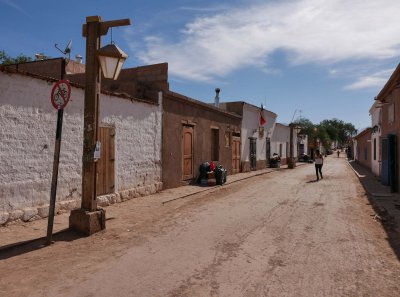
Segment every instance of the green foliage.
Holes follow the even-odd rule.
[[[309,119],[302,118],[295,122],[298,125],[302,127],[300,134],[306,134],[310,139],[319,138],[322,144],[326,149],[330,148],[333,142],[337,142],[341,146],[346,146],[351,138],[357,134],[357,129],[350,123],[346,123],[343,121],[335,118],[330,120],[324,120],[317,124],[313,124]]]
[[[8,55],[6,53],[3,49],[1,52],[0,50],[0,64],[3,65],[15,64],[19,63],[23,63],[27,62],[32,61],[32,58],[28,56],[22,54],[22,53],[20,54],[16,57],[11,57]]]
[[[301,134],[311,135],[315,126],[311,121],[305,118],[300,118],[299,120],[295,121],[295,123],[296,125],[301,127],[300,135]]]

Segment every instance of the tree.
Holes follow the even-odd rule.
[[[350,123],[346,123],[343,121],[335,118],[331,120],[325,120],[321,122],[321,125],[325,127],[330,135],[330,136],[332,140],[337,142],[339,146],[345,146],[347,143],[349,138],[355,136],[357,132],[357,129]]]
[[[16,57],[12,57],[7,54],[6,53],[3,49],[1,52],[0,50],[0,64],[3,65],[15,64],[19,63],[23,63],[27,62],[32,61],[32,58],[21,53]]]
[[[319,138],[320,141],[325,148],[326,149],[331,149],[332,143],[336,142],[340,146],[344,146],[348,145],[348,140],[357,134],[357,129],[350,123],[346,123],[343,121],[335,118],[330,120],[323,120],[318,125],[314,124],[309,120],[305,118],[301,118],[294,123],[298,125],[302,128],[299,134],[304,134],[308,136],[309,139],[314,139]]]
[[[325,149],[329,149],[331,147],[332,141],[332,140],[328,132],[326,127],[324,125],[318,124],[320,125],[316,125],[316,135],[318,139],[319,137],[320,142]]]
[[[298,134],[304,134],[310,136],[311,136],[315,127],[315,125],[309,120],[305,118],[301,118],[294,122],[296,125],[301,127],[300,133]]]

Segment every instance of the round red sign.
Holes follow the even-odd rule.
[[[67,104],[69,100],[71,92],[71,88],[70,84],[68,80],[59,80],[54,86],[51,93],[51,102],[55,109],[63,109]]]

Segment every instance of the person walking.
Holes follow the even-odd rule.
[[[337,150],[337,156],[339,159],[340,154],[340,150]]]
[[[316,150],[315,161],[315,167],[317,179],[318,182],[319,178],[323,179],[322,170],[323,163],[324,159],[322,155],[319,150]]]

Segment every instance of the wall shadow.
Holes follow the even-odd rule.
[[[399,223],[400,225],[400,212],[396,209],[396,205],[400,204],[399,193],[392,193],[389,186],[382,185],[378,179],[369,169],[354,161],[347,162],[355,172],[361,184],[365,190],[368,201],[368,205],[371,205],[376,215],[373,215],[373,219],[379,222],[385,231],[387,236],[386,240],[387,240],[398,259],[400,261],[400,235],[396,228]]]
[[[3,260],[17,256],[28,253],[48,247],[46,244],[46,237],[41,237],[35,239],[9,244],[4,246],[0,246],[0,260]],[[80,238],[85,237],[85,236],[75,232],[68,229],[64,229],[53,234],[52,238],[53,242],[70,242]]]

